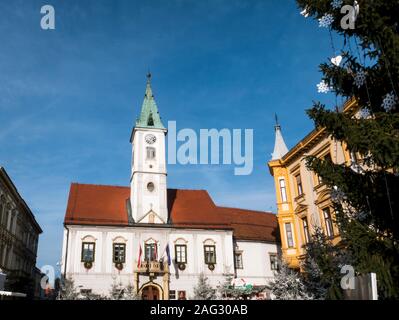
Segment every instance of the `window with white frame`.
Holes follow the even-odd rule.
[[[82,242],[82,250],[81,261],[84,262],[94,262],[95,258],[95,243],[93,242]]]
[[[148,242],[146,243],[145,244],[145,260],[148,261],[156,261],[158,253],[157,252],[157,243],[153,242]]]
[[[243,256],[242,252],[235,252],[234,256],[235,260],[235,265],[236,269],[243,269]]]
[[[281,201],[283,202],[287,202],[287,195],[285,179],[279,179],[280,191],[281,197]]]
[[[279,270],[279,265],[278,258],[277,254],[271,254],[269,255],[270,259],[270,268],[271,270],[275,270],[275,271]]]
[[[310,236],[308,222],[307,217],[303,217],[305,218],[302,218],[302,223],[304,236],[304,240],[305,244],[309,243],[310,239]]]
[[[169,290],[169,300],[176,300],[176,290]]]
[[[175,247],[175,257],[176,263],[187,263],[187,245],[183,244],[176,244]]]
[[[146,148],[147,154],[147,159],[150,160],[155,159],[156,155],[156,151],[154,147],[148,147]]]
[[[294,246],[293,235],[292,228],[292,224],[290,223],[285,223],[286,238],[287,242],[287,247],[289,248],[293,248]]]
[[[205,264],[216,264],[216,246],[214,245],[204,245],[204,252]]]
[[[114,243],[113,246],[113,262],[116,263],[125,263],[126,249],[126,244],[122,243]]]
[[[326,233],[328,237],[333,237],[334,235],[333,222],[331,216],[330,208],[328,207],[323,209],[323,215],[325,223]]]
[[[302,184],[301,175],[298,173],[295,177],[296,184],[297,188],[297,195],[300,196],[303,194],[303,188]]]

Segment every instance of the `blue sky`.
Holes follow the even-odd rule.
[[[218,205],[265,210],[275,210],[274,184],[266,165],[274,145],[274,113],[278,113],[287,145],[291,147],[314,126],[304,112],[314,100],[331,101],[331,96],[318,94],[316,85],[321,79],[317,64],[333,56],[328,31],[318,28],[317,22],[301,17],[294,1],[268,0],[154,0],[148,1],[112,0],[28,0],[0,1],[0,41],[0,165],[4,166],[44,230],[39,245],[38,267],[47,264],[55,265],[60,259],[64,215],[71,182],[120,185],[129,185],[131,147],[129,138],[134,121],[140,110],[145,88],[145,76],[149,68],[153,75],[153,90],[163,121],[176,120],[178,129],[191,128],[198,132],[202,128],[254,129],[254,172],[248,176],[234,176],[234,166],[190,166],[172,165],[168,167],[168,186],[176,188],[207,189]],[[56,13],[56,31],[45,31],[40,28],[40,7],[46,4],[54,5]]]

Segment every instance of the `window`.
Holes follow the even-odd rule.
[[[151,112],[150,114],[147,122],[147,126],[154,126],[154,120]]]
[[[300,196],[303,194],[303,191],[301,179],[301,175],[299,174],[295,176],[296,183],[297,187],[297,195]]]
[[[322,159],[325,161],[328,161],[326,162],[332,163],[332,158],[330,153],[326,154]]]
[[[4,207],[3,203],[0,202],[0,226],[2,224],[3,216],[3,211]]]
[[[149,182],[147,185],[147,189],[149,192],[153,192],[155,188],[155,186],[153,182]]]
[[[8,228],[8,223],[9,209],[8,211],[7,206],[3,212],[3,226],[6,228]]]
[[[285,223],[285,227],[287,240],[287,244],[288,248],[293,248],[294,246],[293,240],[292,227],[291,223]]]
[[[148,261],[156,261],[157,259],[157,244],[155,243],[149,243],[145,244],[145,260]]]
[[[151,160],[155,158],[156,154],[156,152],[155,148],[151,147],[147,147],[146,149],[147,153],[147,159]]]
[[[92,289],[80,289],[80,293],[83,295],[90,295],[92,293]]]
[[[270,254],[270,266],[271,270],[277,270],[275,271],[279,270],[279,266],[277,254]]]
[[[82,254],[81,261],[84,262],[94,262],[95,254],[95,243],[91,242],[83,242],[82,245]]]
[[[357,164],[358,162],[357,156],[355,152],[351,151],[350,153],[351,163],[353,164]]]
[[[234,256],[235,260],[235,265],[236,269],[243,269],[243,260],[242,253],[240,252],[236,252]]]
[[[325,155],[320,158],[322,160],[327,162],[332,163],[332,158],[330,153],[329,153]],[[322,178],[323,177],[317,176],[318,180],[318,183],[321,184],[323,183]]]
[[[323,209],[323,214],[325,222],[326,229],[326,233],[328,237],[332,237],[334,236],[333,223],[331,217],[330,208],[327,208]]]
[[[176,291],[174,290],[170,290],[169,293],[169,300],[176,300]]]
[[[305,244],[309,243],[310,237],[309,228],[308,224],[307,217],[303,217],[305,218],[302,218],[302,223],[303,227],[304,237]]]
[[[205,264],[216,264],[216,249],[214,245],[206,245],[204,246]]]
[[[285,181],[284,179],[280,179],[279,182],[280,186],[281,198],[282,202],[287,202],[287,197]]]
[[[114,243],[113,246],[113,262],[116,263],[125,263],[125,257],[126,249],[126,245],[121,243]]]
[[[178,300],[186,300],[186,291],[178,291]]]
[[[175,255],[176,263],[187,263],[187,246],[185,245],[175,245]]]

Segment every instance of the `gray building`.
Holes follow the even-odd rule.
[[[34,297],[37,285],[37,273],[36,262],[39,236],[42,231],[32,212],[20,194],[10,178],[4,168],[0,166],[0,269],[6,276],[5,290],[10,291],[15,291],[27,294],[30,297]]]

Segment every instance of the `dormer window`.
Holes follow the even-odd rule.
[[[152,113],[150,113],[147,124],[149,126],[154,126],[154,122],[153,118]]]

